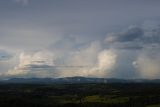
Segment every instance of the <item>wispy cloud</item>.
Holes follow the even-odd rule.
[[[15,2],[19,4],[26,5],[30,4],[29,3],[29,0],[12,0]]]

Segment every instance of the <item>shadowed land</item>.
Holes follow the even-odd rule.
[[[160,107],[160,84],[152,83],[111,83],[107,84],[101,83],[90,83],[88,84],[1,84],[0,87],[0,106],[7,107],[43,107],[68,106],[89,107],[102,107],[100,106],[109,107]]]

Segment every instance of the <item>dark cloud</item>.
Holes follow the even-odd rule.
[[[28,64],[27,66],[26,64],[24,68],[31,69],[44,69],[53,68],[55,66],[45,65],[46,64],[42,65],[32,64]]]
[[[131,27],[125,31],[117,33],[111,33],[107,35],[106,41],[109,42],[113,43],[116,42],[127,42],[134,41],[142,37],[143,35],[143,30],[141,28],[137,27]]]
[[[112,43],[110,47],[116,49],[121,49],[134,50],[138,50],[143,49],[143,47],[142,43],[137,42],[139,43],[133,42],[117,42],[113,44]]]
[[[144,27],[146,26],[133,27],[129,27],[126,31],[115,33],[111,33],[107,34],[107,38],[106,36],[105,42],[113,48],[126,49],[142,49],[146,47],[146,46],[155,47],[159,47],[160,45],[160,24],[153,26],[155,25],[153,25],[149,28]]]

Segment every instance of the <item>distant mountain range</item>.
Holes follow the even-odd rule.
[[[0,84],[11,83],[20,83],[24,84],[22,83],[29,84],[67,84],[82,83],[160,83],[160,79],[151,79],[153,80],[149,79],[123,79],[107,78],[97,78],[81,77],[65,77],[63,78],[12,78],[5,80],[0,80]]]

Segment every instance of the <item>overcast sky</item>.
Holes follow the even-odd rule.
[[[60,77],[82,76],[89,77],[122,78],[160,78],[160,16],[159,12],[160,8],[160,0],[0,0],[0,78],[23,77],[51,77],[55,78]]]

